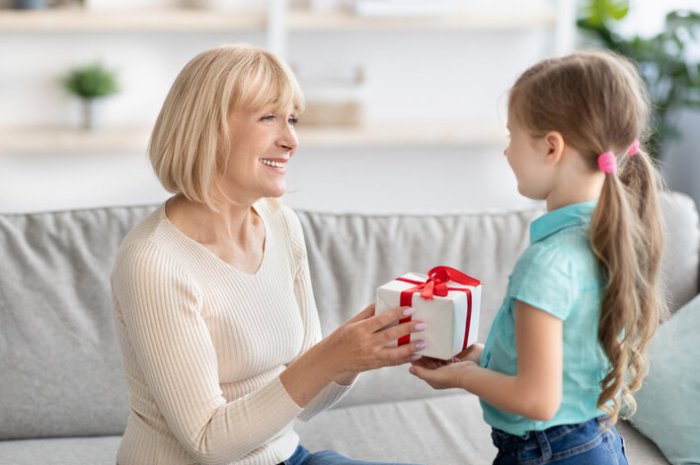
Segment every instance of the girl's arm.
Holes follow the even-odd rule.
[[[517,359],[517,373],[511,376],[481,367],[477,363],[466,361],[443,366],[432,370],[423,366],[415,365],[410,369],[411,373],[423,379],[436,389],[460,387],[479,396],[484,401],[501,410],[520,415],[536,420],[544,421],[553,417],[559,408],[562,396],[563,348],[562,331],[562,321],[552,315],[537,308],[516,300],[515,311]]]

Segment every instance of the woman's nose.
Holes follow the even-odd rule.
[[[279,137],[278,142],[278,146],[288,151],[292,152],[296,150],[299,143],[295,128],[290,124],[286,124]]]

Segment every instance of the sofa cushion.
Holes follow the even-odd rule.
[[[626,453],[629,463],[633,465],[671,465],[660,450],[657,445],[632,426],[628,421],[620,420],[616,427],[624,439]]]
[[[58,436],[122,434],[127,418],[127,396],[121,368],[121,356],[113,325],[109,286],[109,275],[118,245],[133,223],[145,215],[151,208],[110,208],[48,213],[0,215],[0,391],[0,439]]]
[[[314,418],[308,423],[297,422],[297,429],[304,445],[313,450],[331,449],[357,459],[388,461],[403,461],[428,465],[475,465],[490,464],[497,453],[491,442],[490,427],[483,421],[481,407],[476,397],[463,391],[439,398],[361,405],[327,411]],[[621,422],[617,427],[625,440],[627,456],[631,465],[662,465],[668,463],[657,447],[628,424]]]
[[[699,268],[700,258],[700,222],[695,204],[691,198],[684,194],[673,192],[667,192],[662,195],[660,205],[663,215],[666,235],[665,239],[664,258],[662,266],[662,275],[671,311],[675,311],[693,298],[698,293],[700,284]]]
[[[653,339],[648,350],[649,373],[636,397],[638,405],[638,410],[631,420],[636,427],[655,442],[674,465],[700,463],[700,371],[698,367],[696,349],[700,327],[700,295],[679,310],[669,321],[661,325]]]
[[[428,465],[478,465],[491,463],[496,454],[496,448],[491,444],[490,429],[483,421],[478,400],[474,395],[463,393],[437,398],[362,405],[331,410],[318,415],[308,423],[297,422],[296,429],[300,435],[302,444],[312,450],[330,449],[356,459],[373,461],[417,463]]]
[[[114,465],[121,436],[105,436],[101,437],[61,438],[32,439],[0,441],[0,464],[17,465]]]

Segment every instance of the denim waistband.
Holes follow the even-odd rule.
[[[544,430],[538,431],[530,431],[521,436],[513,435],[493,427],[491,435],[494,445],[501,451],[505,453],[519,451],[526,451],[536,449],[540,450],[543,458],[551,457],[552,452],[551,447],[551,443],[573,431],[590,427],[600,428],[600,418],[595,418],[578,424],[570,424],[553,426]]]

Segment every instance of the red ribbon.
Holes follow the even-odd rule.
[[[399,277],[394,280],[411,283],[417,285],[401,292],[400,297],[400,306],[412,306],[413,294],[418,291],[423,299],[428,300],[432,300],[434,295],[442,297],[447,296],[448,292],[452,290],[465,292],[467,297],[467,318],[465,326],[465,332],[462,350],[466,349],[471,318],[472,308],[472,296],[471,289],[450,287],[447,284],[450,280],[464,285],[473,286],[481,285],[480,281],[456,269],[445,266],[437,266],[428,271],[428,278],[425,282]],[[410,343],[410,334],[398,338],[398,346]],[[409,316],[399,321],[401,323],[411,321],[412,317]]]

